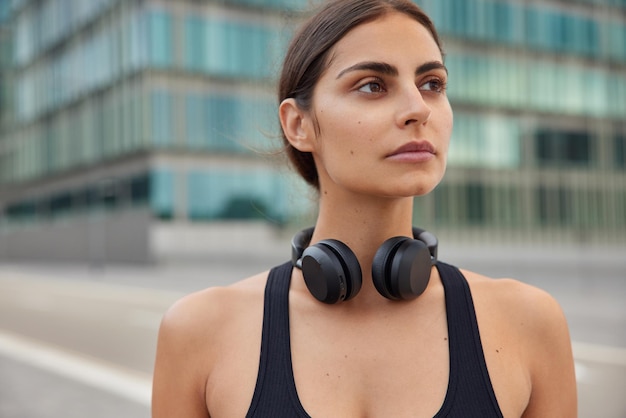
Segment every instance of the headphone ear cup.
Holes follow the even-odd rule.
[[[429,282],[431,269],[431,254],[425,243],[419,240],[402,237],[394,237],[384,242],[376,253],[372,265],[372,274],[374,285],[380,294],[392,300],[407,300],[415,298],[422,294]]]
[[[403,237],[394,237],[385,241],[378,249],[373,259],[372,266],[372,277],[375,287],[380,294],[388,299],[394,300],[398,300],[397,292],[392,289],[391,279],[392,275],[391,271],[393,258],[399,245],[409,238]]]
[[[353,298],[360,290],[362,282],[361,268],[355,255],[344,243],[336,240],[328,239],[319,242],[305,249],[301,257],[302,271],[306,286],[316,299],[327,304],[333,304]]]

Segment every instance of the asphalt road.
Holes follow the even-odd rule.
[[[262,260],[220,257],[210,262],[194,262],[147,267],[119,266],[97,267],[55,264],[0,264],[0,418],[52,418],[149,417],[150,383],[158,325],[162,314],[174,300],[186,293],[209,286],[227,284],[284,260],[280,253]],[[540,251],[533,249],[517,250],[496,248],[481,252],[460,247],[447,249],[447,261],[497,277],[512,276],[546,289],[558,299],[568,317],[575,351],[581,418],[626,418],[626,306],[623,302],[626,291],[626,258],[620,250],[591,252],[587,249]]]

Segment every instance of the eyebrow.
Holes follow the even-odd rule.
[[[397,67],[383,62],[368,61],[355,64],[341,71],[336,78],[338,79],[350,72],[367,70],[376,72],[384,75],[397,76],[399,73]],[[445,65],[439,61],[429,61],[419,66],[415,71],[415,75],[420,75],[426,72],[437,69],[443,69],[447,75],[448,71]]]

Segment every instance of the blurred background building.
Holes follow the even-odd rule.
[[[0,0],[0,258],[147,262],[207,252],[226,244],[227,236],[238,228],[252,240],[291,231],[312,220],[315,195],[290,173],[276,151],[280,149],[274,83],[293,27],[313,0]],[[534,245],[538,243],[626,245],[626,0],[419,0],[420,4],[433,18],[443,38],[450,73],[449,96],[456,116],[447,176],[434,193],[416,200],[416,223],[451,241],[490,240],[498,244]]]

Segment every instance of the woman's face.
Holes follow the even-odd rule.
[[[390,197],[406,197],[428,193],[439,183],[445,171],[447,152],[453,124],[452,112],[445,91],[447,73],[438,47],[428,30],[415,20],[403,14],[393,13],[372,22],[361,25],[352,30],[332,48],[328,67],[315,87],[309,127],[317,124],[318,130],[310,129],[310,150],[313,154],[320,179],[320,192],[329,193],[333,188],[354,193]]]

